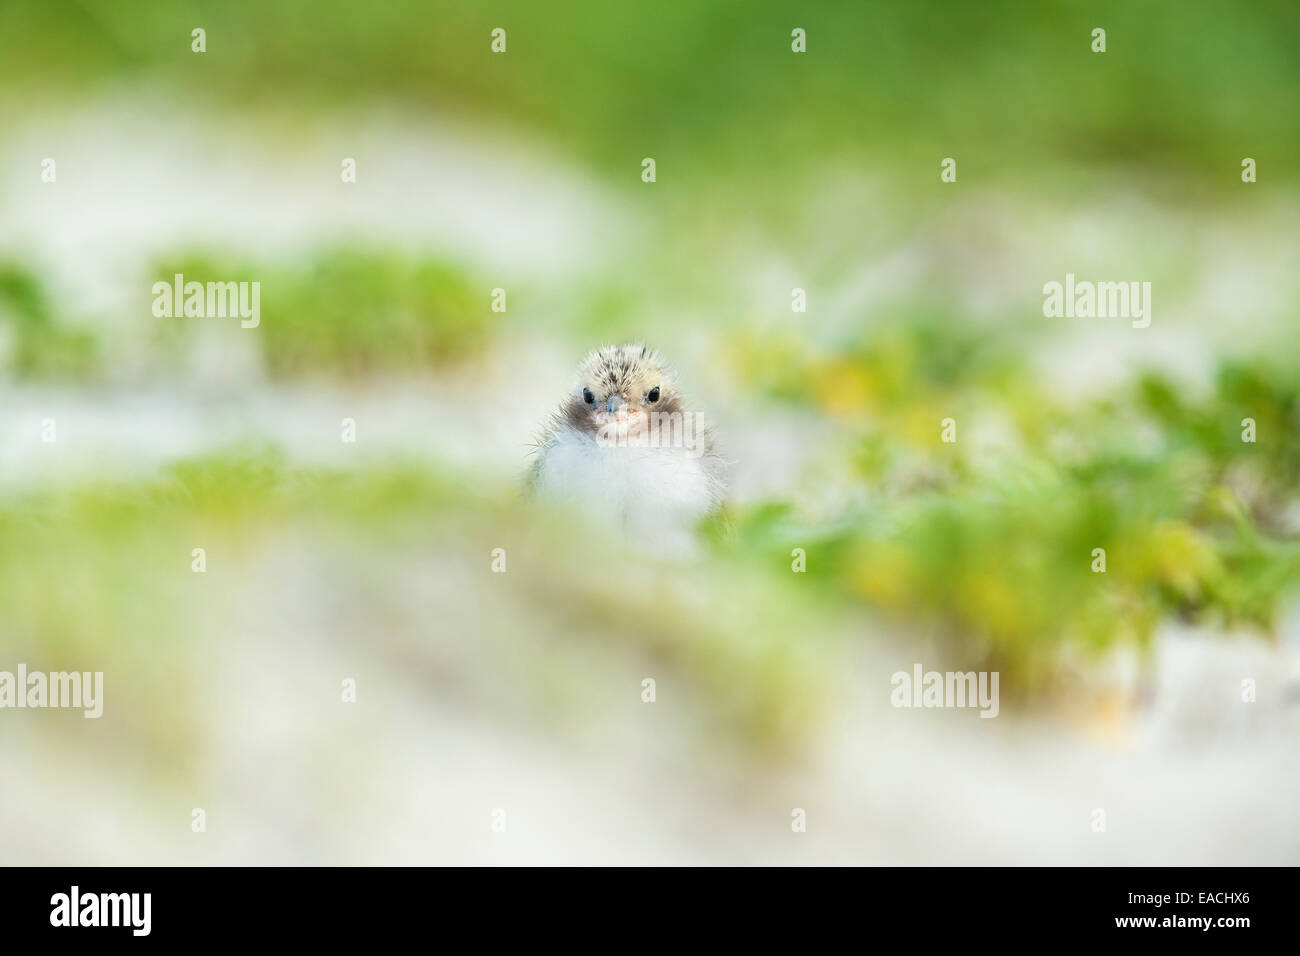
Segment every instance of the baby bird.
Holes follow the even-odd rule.
[[[670,368],[657,352],[642,344],[593,350],[580,364],[576,382],[540,437],[526,483],[538,496],[567,503],[596,519],[623,529],[633,541],[659,550],[688,555],[694,551],[694,529],[699,520],[720,508],[725,498],[725,462],[715,449],[712,430],[700,414],[689,409]]]

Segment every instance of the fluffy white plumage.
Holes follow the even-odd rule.
[[[572,391],[543,433],[529,477],[529,485],[538,496],[569,504],[596,521],[622,529],[633,541],[662,551],[685,554],[693,550],[694,530],[699,521],[721,507],[725,497],[725,464],[715,449],[710,424],[684,403],[672,371],[653,350],[639,345],[596,350],[583,361]]]

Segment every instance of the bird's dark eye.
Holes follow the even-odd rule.
[[[588,404],[594,404],[595,399],[593,393],[587,388],[583,388],[583,400]]]
[[[647,401],[650,403],[654,403],[658,401],[660,396],[660,388],[657,386],[651,389],[647,396]]]

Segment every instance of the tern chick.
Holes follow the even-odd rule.
[[[715,449],[711,423],[685,401],[672,370],[657,352],[642,344],[593,350],[580,364],[576,381],[540,437],[526,483],[539,497],[564,502],[600,521],[620,527],[636,542],[675,552],[694,552],[694,527],[703,518],[720,509],[725,497],[725,462]]]

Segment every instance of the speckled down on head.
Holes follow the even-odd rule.
[[[638,538],[655,541],[688,537],[699,520],[722,507],[726,491],[726,463],[717,451],[711,422],[683,396],[674,371],[656,350],[640,344],[599,348],[582,359],[572,388],[541,433],[526,484],[539,497],[563,501],[597,518],[614,522]]]

